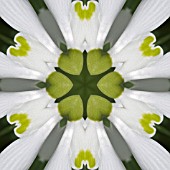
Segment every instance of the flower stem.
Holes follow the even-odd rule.
[[[0,136],[3,136],[7,134],[11,133],[12,130],[13,132],[14,126],[9,126],[0,131]]]
[[[0,34],[0,40],[1,40],[7,44],[10,45],[14,45],[15,44],[11,39],[7,37],[2,34]]]
[[[161,133],[164,135],[169,136],[170,138],[170,131],[164,127],[159,125],[160,126],[156,126],[156,129]]]

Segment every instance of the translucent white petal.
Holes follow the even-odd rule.
[[[44,27],[48,32],[48,33],[54,42],[59,48],[60,46],[61,43],[67,44],[66,43],[64,39],[63,35],[58,25],[58,24],[52,14],[48,9],[41,9],[39,12],[38,16],[41,22]]]
[[[74,129],[75,123],[68,123],[64,133],[60,142],[55,152],[52,157],[48,163],[45,168],[45,170],[69,170],[71,169],[71,165],[70,150],[70,146]]]
[[[154,128],[154,124],[159,124],[162,122],[163,118],[163,116],[161,112],[156,108],[149,105],[148,104],[145,100],[140,100],[140,101],[135,99],[130,96],[132,90],[129,90],[129,93],[125,90],[122,96],[119,99],[119,103],[120,101],[122,106],[114,106],[113,104],[113,108],[111,116],[108,118],[112,121],[113,121],[115,116],[119,118],[123,121],[131,128],[138,133],[145,136],[152,137],[156,133],[156,129]]]
[[[100,170],[125,170],[125,168],[121,161],[118,157],[112,146],[106,133],[104,129],[103,124],[98,124],[97,128],[97,132],[100,145],[101,153],[101,155],[99,167]]]
[[[151,78],[170,78],[170,53],[168,53],[165,55],[160,57],[159,60],[154,63],[153,63],[146,67],[139,70],[134,71],[129,73],[129,74],[126,75],[126,80],[142,79]]]
[[[94,1],[92,1],[91,2],[93,2],[93,5],[94,3],[96,7],[95,11],[92,16],[90,20],[85,20],[82,25],[82,23],[80,24],[84,27],[85,35],[85,42],[87,43],[87,47],[85,47],[87,51],[92,50],[90,49],[98,48],[97,44],[96,43],[97,36],[100,22],[99,17],[99,10],[98,3]],[[77,34],[75,32],[76,38],[76,39],[78,38]],[[90,5],[90,1],[89,1],[87,5],[87,8],[89,4]],[[74,25],[74,22],[73,23]]]
[[[153,140],[140,135],[136,133],[131,129],[124,123],[118,118],[115,118],[114,123],[117,128],[126,141],[130,148],[134,156],[141,168],[141,169],[146,170],[169,170],[170,164],[170,154],[159,144]]]
[[[38,90],[36,91],[20,92],[0,92],[0,110],[1,110],[0,114],[0,118],[1,118],[7,114],[11,112],[10,111],[16,108],[24,103],[26,103],[26,102],[34,100],[43,96],[44,95],[44,91],[42,90]]]
[[[105,43],[106,45],[109,41],[110,44],[110,47],[114,47],[113,46],[121,35],[125,29],[129,22],[132,16],[131,10],[128,8],[124,9],[122,9],[116,18],[112,25],[108,34],[106,38]],[[116,35],[115,33],[116,31]]]
[[[7,56],[4,54],[0,52],[0,78],[20,78],[29,79],[44,80],[45,78],[43,74],[37,71],[34,71],[21,65],[20,65],[17,63],[13,61],[8,57],[10,56]]]
[[[76,48],[72,46],[75,44],[74,43],[73,36],[70,24],[70,16],[71,4],[71,0],[56,0],[58,1],[54,0],[44,0],[46,4],[50,10],[53,14],[61,30],[66,41],[67,45],[69,48],[71,47]]]
[[[36,14],[33,9],[28,0],[14,0],[16,1],[10,0],[0,0],[0,17],[4,20],[11,26],[15,29],[21,32],[29,35],[35,38],[52,52],[56,52],[60,51],[56,48],[56,46],[51,39],[42,26]]]
[[[3,151],[0,155],[0,169],[3,170],[13,170],[15,169],[20,170],[24,170],[29,169],[29,168],[36,157],[40,148],[47,137],[56,124],[57,122],[56,117],[52,117],[47,123],[43,125],[43,127],[33,134],[24,138],[18,140],[14,142]]]
[[[160,26],[160,25],[170,17],[170,1],[168,0],[142,0],[136,11],[133,16],[131,21],[126,29],[117,42],[113,48],[113,51],[118,52],[122,49],[130,42],[134,39],[143,34],[148,33]]]
[[[31,134],[37,130],[45,124],[51,117],[56,116],[60,119],[59,113],[58,112],[57,105],[50,107],[48,106],[50,102],[51,99],[45,91],[42,97],[41,95],[41,97],[24,103],[20,106],[11,110],[9,114],[7,116],[7,120],[12,124],[16,124],[17,126],[14,130],[16,135],[20,137],[23,137]]]
[[[16,61],[18,63],[23,66],[33,70],[37,71],[41,73],[46,77],[54,70],[54,68],[50,69],[49,64],[52,64],[57,66],[57,62],[60,55],[60,53],[55,53],[55,55],[52,53],[47,49],[40,43],[36,40],[25,34],[20,34],[20,33],[15,36],[15,40],[16,44],[14,48],[14,46],[9,47],[7,51],[8,56],[10,56],[12,61],[13,60]],[[25,40],[26,45],[19,41],[21,38]],[[24,53],[22,53],[22,50],[25,50]],[[27,45],[28,46],[29,49],[27,49]]]
[[[96,127],[96,123],[89,120],[85,120],[87,121],[82,120],[78,122],[77,123],[75,126],[73,135],[71,143],[71,150],[72,168],[77,169],[81,169],[83,168],[83,164],[85,165],[87,164],[88,169],[97,169],[99,165],[99,143],[97,135]],[[75,161],[81,151],[87,152],[85,151],[90,151],[90,152],[95,160],[95,165],[92,167],[89,166],[89,162],[86,160],[82,160],[81,164],[81,168],[77,167],[76,168]]]
[[[100,24],[98,33],[97,38],[97,47],[98,45],[101,49],[102,48],[106,37],[116,17],[122,8],[123,4],[124,6],[125,0],[118,0],[120,1],[114,0],[99,0],[100,18]]]
[[[97,48],[96,43],[97,36],[98,32],[99,24],[99,11],[98,2],[94,1],[88,1],[87,6],[82,4],[84,3],[81,1],[77,1],[77,0],[73,2],[72,1],[71,10],[71,16],[72,14],[71,22],[71,26],[73,34],[74,40],[74,48],[77,48],[83,51],[85,48],[87,51],[94,48]],[[91,15],[88,19],[86,17],[82,18],[78,15],[78,12],[74,9],[76,9],[76,5],[78,5],[79,3],[81,7],[80,7],[83,12],[81,13],[84,13],[94,8],[91,8],[92,5],[96,6],[95,7],[95,9]]]
[[[153,34],[149,33],[150,34],[143,35],[139,38],[129,43],[124,49],[117,53],[116,54],[111,51],[110,52],[111,55],[113,60],[113,65],[115,65],[117,66],[118,63],[122,63],[121,67],[117,68],[117,71],[121,73],[127,82],[128,79],[126,78],[128,74],[129,74],[133,71],[135,71],[146,67],[152,64],[152,63],[156,63],[163,55],[163,51],[161,47],[159,46],[155,46],[154,44],[156,40],[156,38]]]
[[[75,48],[76,48],[82,51],[86,48],[87,44],[84,43],[86,35],[86,31],[87,27],[85,22],[83,20],[83,22],[77,17],[77,13],[74,10],[74,6],[77,1],[76,1],[72,3],[72,10],[71,10],[73,18],[71,21],[71,25],[72,31],[74,38],[74,44]],[[96,36],[98,34],[93,34],[92,37]],[[94,42],[93,40],[92,44]],[[97,20],[96,21],[97,23]]]
[[[146,103],[156,110],[161,114],[167,116],[169,119],[170,117],[170,92],[148,92],[127,90],[126,94],[130,97],[136,100],[145,102]]]

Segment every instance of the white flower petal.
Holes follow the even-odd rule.
[[[45,170],[70,170],[71,168],[70,150],[70,146],[74,129],[75,123],[68,123],[64,133],[60,142],[55,152],[52,157],[48,163],[45,168]]]
[[[114,53],[115,52],[118,52],[123,49],[126,45],[134,39],[135,39],[139,36],[150,32],[158,27],[165,21],[170,17],[170,1],[168,0],[142,0],[136,11],[133,16],[132,19],[126,29],[117,42],[113,48]]]
[[[44,92],[42,90],[38,90],[36,91],[20,92],[0,92],[0,110],[1,110],[0,114],[0,118],[1,118],[6,115],[10,113],[10,111],[26,102],[34,100],[43,96]]]
[[[97,169],[99,166],[99,143],[97,135],[96,126],[97,125],[93,122],[89,120],[85,120],[87,121],[82,120],[78,122],[77,123],[75,126],[73,135],[71,143],[71,156],[72,162],[71,160],[72,168],[77,169],[82,169],[83,167],[83,165],[87,165],[88,169]],[[88,152],[89,152],[93,158],[94,159],[94,163],[91,158],[92,163],[91,161],[92,168],[91,166],[90,168],[90,162],[87,161],[89,160],[80,160],[76,158],[78,158],[80,153],[82,153],[83,151],[85,155],[87,151]],[[81,161],[81,166],[79,167],[76,166],[76,159],[79,161],[77,162]],[[85,129],[84,127],[84,123],[86,127]]]
[[[115,18],[122,7],[125,1],[126,0],[122,0],[118,2],[112,1],[114,0],[108,0],[110,1],[106,2],[102,0],[98,2],[91,0],[92,1],[88,1],[87,5],[83,5],[83,2],[79,1],[74,1],[72,4],[72,9],[71,14],[72,12],[71,26],[73,33],[73,35],[75,42],[76,49],[77,48],[84,50],[84,48],[88,51],[94,48],[102,48],[104,43],[104,41]],[[83,18],[79,16],[77,11],[75,10],[76,8],[79,4],[81,5],[82,15],[90,9],[90,10],[94,9],[93,14],[92,12],[91,17],[88,18],[86,17]],[[91,6],[94,5],[94,8]]]
[[[28,68],[26,68],[22,66],[17,63],[16,63],[9,58],[9,56],[7,56],[4,54],[0,52],[0,78],[20,78],[29,79],[44,80],[44,78],[45,78],[43,74],[37,71],[34,71]]]
[[[77,1],[76,1],[72,3],[72,7],[71,11],[73,18],[71,21],[71,26],[74,39],[74,44],[75,48],[76,48],[82,51],[87,48],[87,46],[86,48],[87,44],[85,44],[86,31],[88,31],[85,29],[87,29],[89,25],[85,25],[88,23],[84,23],[86,22],[80,20],[78,16],[77,18],[77,14],[74,9],[74,5],[75,5]],[[94,33],[96,34],[92,34],[93,39],[94,39],[94,37],[98,34]],[[94,29],[96,25],[95,24],[93,28],[92,26],[93,30],[94,30]],[[98,22],[98,20],[94,20],[97,22]],[[93,43],[95,41],[92,41],[92,42]],[[89,29],[88,30],[89,32]]]
[[[142,79],[151,78],[170,78],[170,53],[168,53],[165,55],[160,57],[159,60],[154,63],[153,63],[148,66],[146,66],[146,67],[139,70],[138,70],[131,72],[130,73],[126,75],[126,80]]]
[[[98,3],[95,1],[89,1],[87,5],[88,8],[90,6],[90,2],[94,4],[95,4],[95,10],[92,15],[90,19],[88,20],[80,21],[80,23],[84,28],[83,32],[84,30],[85,37],[84,41],[87,43],[86,46],[83,47],[88,51],[95,48],[99,48],[98,47],[96,43],[97,36],[100,22],[99,17],[99,10]],[[76,28],[76,31],[74,33],[74,37],[77,37],[74,39],[78,39],[77,33],[76,35],[77,30]],[[73,27],[74,23],[75,20],[77,20],[73,18],[72,25]],[[75,24],[79,24],[77,23],[75,23]],[[81,27],[80,29],[82,29]]]
[[[98,33],[97,38],[97,43],[96,41],[98,47],[102,48],[104,44],[104,42],[109,31],[116,17],[122,8],[125,2],[125,0],[118,0],[120,1],[114,0],[99,0],[99,4],[100,20],[100,24]]]
[[[57,61],[60,55],[60,53],[56,53],[55,55],[52,53],[47,49],[38,41],[24,34],[20,34],[20,33],[15,36],[15,40],[16,44],[14,48],[14,46],[10,46],[7,51],[8,56],[12,57],[11,58],[11,60],[13,60],[27,68],[37,71],[43,74],[45,78],[52,72],[52,70],[49,66],[49,64],[52,64],[57,66]]]
[[[130,148],[132,153],[140,166],[143,170],[169,170],[170,164],[170,154],[159,144],[153,140],[140,135],[136,133],[131,129],[124,123],[118,118],[115,118],[114,123],[117,128],[126,141]]]
[[[131,128],[138,133],[145,136],[152,137],[156,133],[156,129],[154,128],[154,124],[159,124],[162,122],[163,118],[163,116],[159,110],[157,110],[157,108],[152,107],[144,100],[140,100],[140,101],[135,99],[128,95],[131,94],[132,89],[131,91],[130,89],[129,92],[125,90],[121,97],[119,98],[119,102],[121,102],[122,106],[118,107],[117,107],[113,105],[113,108],[111,116],[108,118],[113,122],[115,116],[119,118],[123,121]]]
[[[13,170],[15,169],[20,170],[24,170],[29,169],[29,168],[36,157],[40,148],[47,137],[56,124],[57,123],[56,118],[57,117],[52,117],[47,123],[43,125],[43,127],[33,134],[24,138],[18,140],[14,142],[9,146],[1,153],[0,154],[0,169],[3,170]]]
[[[13,108],[7,116],[7,120],[12,124],[16,124],[17,126],[14,130],[15,134],[19,137],[23,137],[31,134],[37,130],[45,124],[51,117],[56,116],[60,121],[61,117],[60,117],[58,112],[57,103],[56,105],[52,107],[48,107],[48,105],[52,99],[50,98],[46,92],[43,93],[45,94],[41,97],[27,102],[23,104],[16,108]]]
[[[97,126],[97,132],[100,145],[101,153],[101,155],[99,167],[100,170],[125,170],[125,168],[123,164],[119,158],[118,157],[112,146],[106,133],[104,129],[103,124],[101,124]]]
[[[74,39],[74,47],[84,51],[85,48],[87,51],[93,49],[93,48],[97,48],[96,44],[96,40],[98,32],[99,24],[99,7],[98,5],[99,3],[95,1],[89,1],[87,2],[87,6],[82,4],[84,3],[81,1],[80,1],[77,0],[72,2],[71,15],[72,13],[71,26],[72,30]],[[78,10],[76,10],[79,6],[82,11],[82,15],[82,16],[79,16],[81,13],[78,13]],[[90,17],[88,19],[86,15],[84,15],[84,18],[82,17],[84,13],[86,12],[88,13]],[[94,11],[90,13],[88,10],[92,11],[92,10]]]
[[[120,72],[126,81],[129,80],[125,77],[133,71],[135,71],[146,67],[152,64],[152,63],[156,63],[163,55],[163,51],[161,47],[159,46],[154,46],[154,42],[156,41],[156,37],[151,33],[148,34],[144,35],[143,35],[139,38],[129,43],[124,49],[117,53],[116,54],[112,53],[112,51],[108,52],[111,54],[113,61],[113,65],[118,65],[118,63],[122,63],[121,67],[117,68],[116,68],[118,72]]]
[[[5,0],[1,0],[0,3],[0,17],[2,17],[2,19],[15,29],[21,32],[29,35],[35,38],[52,52],[56,52],[60,51],[56,48],[56,46],[51,39],[45,30],[42,26],[36,14],[33,9],[28,0]]]
[[[70,14],[71,4],[71,0],[56,0],[58,1],[54,0],[44,0],[46,4],[50,10],[53,14],[61,30],[66,41],[67,45],[70,49],[70,47],[76,48],[72,46],[75,44],[74,43],[73,36],[70,24]]]
[[[126,94],[130,97],[136,100],[145,102],[146,103],[156,110],[161,114],[167,116],[169,119],[170,117],[170,92],[148,92],[127,90]]]

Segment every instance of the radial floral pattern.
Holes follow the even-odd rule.
[[[131,90],[127,88],[130,80],[138,79],[157,78],[170,78],[170,53],[164,54],[163,49],[159,46],[155,45],[156,37],[150,32],[158,27],[170,17],[170,0],[142,0],[126,29],[113,47],[109,50],[103,48],[106,37],[116,17],[124,5],[125,0],[81,0],[77,0],[73,1],[69,0],[44,0],[57,22],[65,39],[67,47],[62,51],[58,48],[42,26],[31,5],[27,0],[0,0],[0,17],[8,24],[19,32],[15,37],[15,45],[9,47],[6,54],[0,52],[0,78],[21,78],[25,79],[40,80],[39,84],[40,90],[21,92],[0,92],[0,118],[7,116],[7,121],[11,124],[16,126],[13,133],[19,138],[3,150],[0,154],[0,170],[27,170],[35,159],[43,143],[57,123],[63,121],[67,121],[66,129],[56,150],[45,168],[48,170],[62,170],[81,169],[85,166],[89,169],[110,170],[121,170],[126,169],[113,148],[105,131],[103,121],[109,121],[114,124],[127,143],[132,153],[140,166],[143,170],[168,170],[170,166],[170,155],[163,147],[151,138],[155,135],[156,131],[155,125],[161,123],[165,116],[170,118],[170,92],[147,92]]]

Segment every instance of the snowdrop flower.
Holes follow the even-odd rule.
[[[13,28],[20,32],[14,38],[16,45],[8,47],[7,54],[0,53],[0,78],[19,78],[39,80],[43,82],[44,88],[40,90],[25,92],[0,92],[0,118],[7,116],[8,123],[17,125],[13,132],[19,139],[15,141],[2,151],[0,155],[0,170],[25,170],[29,168],[37,155],[43,143],[57,123],[63,119],[67,119],[66,129],[58,146],[45,168],[47,170],[61,170],[82,169],[84,165],[93,170],[99,168],[99,170],[123,170],[125,168],[111,144],[104,129],[103,121],[106,117],[115,125],[124,138],[141,168],[147,170],[168,170],[170,166],[170,155],[163,147],[151,138],[157,132],[153,125],[162,123],[164,115],[170,118],[170,92],[163,93],[145,92],[129,90],[124,87],[125,82],[135,79],[152,78],[170,78],[170,53],[164,54],[163,49],[159,46],[155,46],[156,37],[150,32],[158,27],[170,17],[170,0],[142,0],[126,29],[120,37],[116,44],[108,51],[103,50],[104,42],[113,22],[126,1],[124,0],[96,0],[85,1],[77,0],[73,1],[69,0],[44,0],[47,6],[56,20],[67,43],[67,49],[63,52],[56,46],[44,29],[30,4],[27,0],[0,0],[0,17]]]

